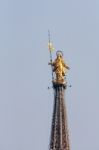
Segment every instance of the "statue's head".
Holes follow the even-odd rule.
[[[62,51],[58,51],[56,52],[57,58],[62,58],[63,56],[63,55]]]

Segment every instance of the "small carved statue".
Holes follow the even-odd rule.
[[[65,78],[64,78],[68,69],[69,69],[69,66],[66,64],[65,63],[63,59],[63,55],[61,51],[57,51],[56,55],[57,53],[57,57],[54,62],[48,64],[52,65],[53,69],[53,72],[55,72],[56,77],[55,81],[56,79],[56,82],[60,82],[61,83],[62,81],[62,84],[65,80]]]

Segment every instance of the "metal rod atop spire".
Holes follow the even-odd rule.
[[[50,63],[52,64],[52,47],[53,49],[51,42],[50,35],[50,31],[48,29],[48,47],[50,54]],[[54,79],[53,70],[53,66],[51,65],[52,75],[52,82]]]

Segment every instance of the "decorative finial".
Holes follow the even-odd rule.
[[[63,54],[62,51],[57,51],[56,54],[57,57],[56,58],[54,61],[49,63],[53,68],[53,73],[54,71],[55,75],[53,82],[55,83],[64,84],[65,82],[65,78],[67,71],[68,69],[69,71],[69,67],[65,62],[63,58]]]

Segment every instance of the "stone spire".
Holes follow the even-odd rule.
[[[54,76],[54,80],[52,81],[53,85],[54,93],[54,105],[52,121],[51,131],[50,142],[49,150],[70,150],[69,140],[68,125],[67,118],[67,114],[65,104],[65,90],[67,86],[67,84],[65,80],[65,77],[67,69],[69,69],[68,65],[66,64],[65,63],[63,59],[63,55],[61,51],[58,51],[57,53],[57,57],[54,62],[49,63],[53,68]]]

